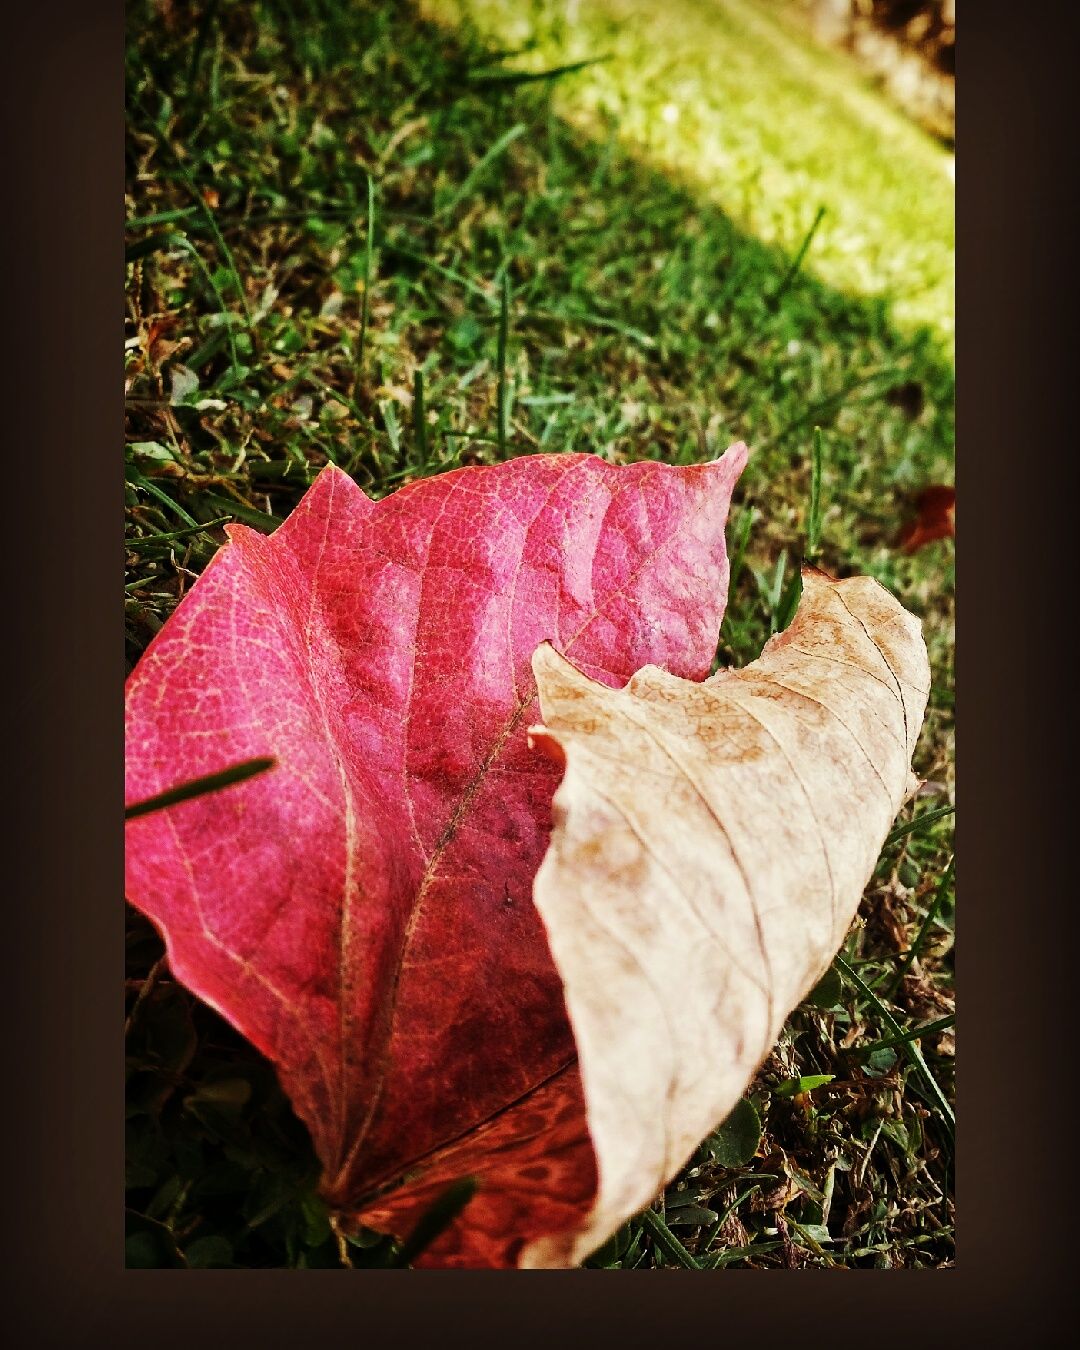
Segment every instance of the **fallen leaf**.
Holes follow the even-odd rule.
[[[907,381],[894,386],[887,391],[885,397],[887,402],[893,406],[899,407],[909,418],[914,419],[920,415],[925,405],[925,391],[922,384],[918,381]]]
[[[572,1228],[531,1243],[520,1260],[530,1266],[574,1266],[652,1198],[681,1167],[702,1138],[729,1114],[779,1035],[786,1016],[823,975],[844,938],[898,809],[917,786],[910,767],[929,692],[929,665],[918,621],[875,581],[862,577],[839,582],[806,568],[801,603],[790,628],[770,641],[756,663],[694,685],[654,666],[637,672],[624,689],[606,687],[578,670],[549,643],[539,647],[534,662],[545,725],[532,731],[535,742],[553,741],[567,766],[554,800],[556,828],[533,889],[565,991],[598,1179],[591,1212]]]
[[[532,897],[532,882],[547,845],[559,767],[528,749],[526,727],[540,715],[530,657],[548,639],[600,685],[619,686],[646,662],[695,680],[709,672],[729,581],[723,533],[732,489],[748,453],[740,444],[714,463],[681,469],[649,462],[617,467],[587,455],[537,455],[422,480],[374,503],[341,471],[329,467],[270,538],[239,525],[145,653],[128,683],[127,796],[137,802],[248,759],[272,756],[278,767],[258,778],[137,818],[128,825],[127,897],[160,927],[174,975],[226,1017],[272,1061],[323,1162],[323,1196],[340,1215],[406,1236],[448,1182],[475,1172],[481,1189],[422,1261],[440,1265],[513,1266],[528,1241],[578,1225],[595,1197],[596,1174],[561,986]]]
[[[902,530],[898,543],[905,553],[912,553],[932,542],[955,535],[955,487],[943,485],[935,485],[923,489],[915,499],[916,517]]]
[[[150,322],[143,341],[144,350],[152,363],[159,366],[177,351],[186,345],[183,339],[177,342],[167,341],[167,334],[175,330],[181,320],[174,313],[157,317]]]

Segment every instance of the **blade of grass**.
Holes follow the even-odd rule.
[[[228,512],[237,519],[264,533],[271,533],[282,523],[277,517],[235,500],[214,493],[206,492],[203,499],[216,510]]]
[[[793,619],[802,595],[802,571],[796,568],[778,604],[775,623],[777,632],[785,631]]]
[[[178,246],[183,236],[171,231],[158,231],[145,236],[125,247],[125,263],[130,264],[154,253],[163,251]],[[212,286],[216,298],[220,298],[219,292]]]
[[[786,577],[788,557],[786,548],[781,550],[771,578],[767,579],[763,573],[753,568],[752,572],[760,594],[767,608],[770,626],[769,631],[771,636],[782,630],[785,625],[780,622],[785,615],[790,619],[799,598],[799,591],[794,588],[796,582],[801,583],[801,577],[797,568],[794,574],[794,580],[785,589],[784,582]]]
[[[458,189],[443,207],[439,208],[435,213],[435,220],[450,213],[465,199],[487,167],[505,151],[511,144],[528,129],[525,123],[517,123],[494,142],[469,173]]]
[[[740,518],[736,540],[736,548],[729,575],[729,590],[733,591],[741,576],[750,534],[754,524],[758,518],[757,508],[751,506],[743,510]]]
[[[254,340],[255,321],[235,259],[219,228],[213,212],[184,165],[178,165],[181,178],[196,201],[227,269],[243,310],[248,330]]]
[[[717,1255],[710,1259],[706,1268],[713,1269],[719,1269],[737,1260],[750,1259],[779,1249],[784,1245],[778,1240],[757,1243],[747,1246],[726,1248]]]
[[[903,1040],[905,1033],[879,998],[842,956],[837,955],[834,962],[849,982],[871,1005],[893,1034],[901,1039],[905,1052],[914,1065],[929,1095],[942,1117],[951,1141],[955,1131],[955,1114],[928,1066],[919,1048],[910,1040]]]
[[[795,1231],[809,1250],[824,1261],[827,1266],[834,1267],[836,1262],[830,1253],[825,1250],[810,1233],[789,1214],[784,1214],[786,1224]]]
[[[131,820],[176,804],[218,791],[252,778],[276,766],[277,761],[271,757],[259,757],[238,763],[218,772],[187,781],[152,797],[133,804],[125,808],[125,820]]]
[[[706,1250],[710,1248],[726,1222],[744,1201],[761,1188],[761,1182],[754,1182],[751,1186],[740,1193],[721,1211],[706,1237],[703,1245]]]
[[[822,472],[822,431],[820,426],[815,426],[812,443],[811,462],[811,491],[807,527],[806,560],[813,563],[818,557],[820,550],[822,515],[821,488]]]
[[[195,525],[169,532],[158,533],[131,539],[126,542],[126,547],[132,549],[138,549],[162,542],[181,538],[229,523],[231,516],[223,516],[200,525]]]
[[[147,492],[165,506],[188,526],[196,528],[202,528],[199,523],[187,512],[173,501],[158,485],[143,475],[137,470],[130,466],[126,470],[125,479],[136,487]]]
[[[446,438],[465,439],[485,444],[499,445],[500,441],[495,437],[491,437],[481,433],[448,430],[443,433]]]
[[[825,205],[819,205],[814,220],[791,264],[781,281],[772,293],[770,298],[774,303],[782,296],[796,276],[809,250],[814,236],[826,213]]]
[[[410,1266],[447,1228],[464,1209],[476,1193],[480,1182],[474,1177],[469,1176],[454,1181],[439,1195],[418,1221],[409,1237],[389,1264],[393,1268],[404,1268]]]
[[[855,1053],[860,1056],[868,1055],[878,1050],[895,1046],[938,1033],[955,1025],[955,1013],[950,1015],[922,1024],[899,1036],[890,1036],[858,1047]]]
[[[360,330],[358,340],[353,395],[357,397],[362,385],[364,358],[365,354],[370,310],[370,295],[372,276],[373,244],[375,213],[374,182],[369,174],[367,180],[367,224],[365,242],[364,275]]]
[[[650,1232],[657,1246],[661,1248],[667,1256],[674,1260],[681,1266],[688,1269],[701,1269],[701,1265],[672,1233],[662,1218],[650,1207],[642,1212],[638,1217]]]
[[[501,280],[499,320],[497,347],[497,369],[498,375],[497,398],[497,441],[501,458],[505,458],[509,417],[509,404],[507,382],[507,350],[509,319],[509,275],[504,269]]]
[[[157,225],[171,223],[198,214],[198,208],[192,206],[155,213],[140,217],[135,217],[125,222],[125,231],[136,231]]]
[[[640,330],[619,320],[595,314],[579,312],[565,313],[540,309],[531,309],[530,316],[533,320],[551,320],[570,325],[578,324],[614,332],[630,339],[649,349],[655,349],[657,344],[654,338]]]
[[[576,72],[611,59],[609,55],[576,61],[538,72],[507,72],[499,74],[478,76],[468,79],[469,88],[497,87],[505,89],[531,83],[554,80],[564,75]]]
[[[883,850],[898,842],[902,839],[911,834],[927,827],[934,822],[955,813],[955,806],[949,805],[929,810],[919,815],[912,820],[897,827],[888,835],[883,846]]]
[[[423,371],[418,368],[414,373],[413,387],[414,391],[413,408],[412,408],[414,432],[417,447],[422,463],[427,464],[430,459],[427,431],[425,403],[424,396]]]
[[[193,45],[188,71],[187,80],[189,95],[194,93],[194,88],[206,42],[211,28],[216,17],[216,12],[219,7],[220,0],[209,0],[206,8],[198,24],[195,41]]]
[[[395,404],[391,399],[380,399],[377,403],[390,444],[395,458],[400,459],[401,451],[400,426],[397,419]]]

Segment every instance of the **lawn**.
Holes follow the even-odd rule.
[[[134,0],[129,6],[126,346],[127,644],[132,665],[223,540],[226,521],[272,531],[329,461],[378,497],[419,476],[521,453],[588,451],[614,461],[696,462],[743,438],[753,453],[736,495],[729,532],[736,566],[717,659],[741,666],[786,619],[805,537],[815,434],[822,462],[822,565],[835,575],[873,574],[923,619],[935,680],[915,770],[927,784],[887,844],[841,958],[813,999],[794,1013],[735,1119],[704,1143],[680,1177],[591,1262],[601,1266],[940,1266],[952,1262],[953,915],[953,542],[940,541],[909,557],[895,544],[913,491],[953,478],[952,157],[890,109],[839,57],[809,47],[784,3],[594,0],[590,4],[206,3],[196,9]],[[318,1165],[268,1066],[220,1019],[171,980],[153,928],[128,912],[128,1265],[337,1267],[343,1258],[316,1190]],[[355,1267],[393,1261],[394,1244],[371,1233],[343,1252]]]

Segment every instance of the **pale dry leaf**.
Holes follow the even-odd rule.
[[[585,677],[546,643],[533,658],[545,726],[532,729],[534,743],[567,763],[554,803],[555,830],[533,890],[562,982],[578,1055],[589,1130],[599,1177],[594,1205],[579,1227],[530,1243],[520,1264],[541,1267],[576,1265],[657,1194],[707,1133],[726,1117],[776,1040],[788,1013],[821,977],[841,944],[898,809],[916,786],[910,767],[929,692],[929,666],[919,622],[874,580],[861,577],[838,582],[808,568],[800,607],[789,629],[771,640],[756,663],[694,684],[650,665],[619,690]]]

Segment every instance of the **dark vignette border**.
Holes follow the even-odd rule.
[[[125,1272],[122,1263],[122,1070],[117,968],[122,956],[122,851],[121,378],[123,11],[117,0],[58,1],[11,11],[4,41],[5,212],[4,503],[6,670],[20,678],[6,705],[19,756],[7,773],[16,862],[6,889],[3,991],[18,997],[4,1019],[3,1306],[18,1345],[70,1347],[122,1330],[155,1346],[342,1334],[364,1341],[424,1332],[440,1341],[478,1326],[521,1344],[546,1342],[562,1328],[637,1342],[746,1334],[908,1342],[913,1334],[939,1344],[992,1331],[1039,1343],[1063,1304],[1071,1228],[1071,1131],[1065,1096],[1071,1069],[1053,1034],[1070,1020],[1072,936],[1063,933],[1076,885],[1065,872],[1075,679],[1063,652],[1073,608],[1070,513],[1077,496],[1062,390],[1069,390],[1076,189],[1071,151],[1072,51],[1046,13],[1034,21],[1014,3],[982,0],[959,20],[959,474],[963,504],[959,625],[962,913],[958,1268],[948,1272],[857,1272],[852,1280],[817,1271],[767,1285],[726,1272],[604,1279],[591,1272],[543,1275],[369,1273],[355,1280],[324,1272]]]

